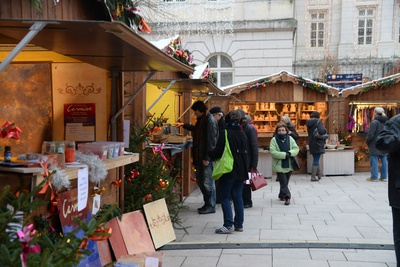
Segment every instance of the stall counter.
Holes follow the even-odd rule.
[[[262,173],[265,178],[269,178],[272,177],[272,157],[270,151],[266,150],[259,149],[258,169],[259,172]]]
[[[28,174],[32,175],[32,186],[36,186],[40,184],[43,180],[43,169],[40,167],[29,168],[19,167],[0,167],[0,173],[8,173],[23,174],[28,175]],[[133,154],[121,156],[104,160],[103,161],[106,169],[108,170],[113,169],[127,165],[138,161],[139,157],[138,153],[133,153]],[[73,165],[64,169],[65,173],[69,178],[69,180],[73,180],[77,179],[79,167],[74,167]]]
[[[325,149],[325,154],[321,154],[320,163],[319,165],[323,175],[353,175],[355,171],[354,158],[354,150],[348,149],[341,150],[335,149],[329,150],[331,149]],[[312,156],[307,149],[307,173],[311,173],[312,165]]]

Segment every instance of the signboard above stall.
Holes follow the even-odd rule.
[[[327,81],[327,85],[340,89],[343,89],[362,84],[362,74],[331,74],[326,76]]]

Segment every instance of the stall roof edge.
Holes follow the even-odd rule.
[[[227,93],[220,89],[213,83],[207,79],[193,79],[187,78],[189,79],[167,79],[151,80],[147,83],[153,84],[163,90],[169,87],[169,90],[180,93],[185,92],[190,92],[200,94],[205,94],[210,95],[214,94],[220,96],[225,96]],[[171,85],[169,84],[174,83]]]
[[[323,83],[313,81],[313,80],[299,76],[284,70],[280,72],[248,81],[231,85],[221,88],[221,90],[225,91],[228,95],[235,94],[239,94],[240,92],[261,86],[261,83],[273,84],[279,81],[286,82],[291,82],[295,84],[305,81],[304,82],[314,85],[319,85],[325,87],[329,93],[335,96],[339,96],[339,91],[336,87],[329,86]]]
[[[375,89],[388,87],[388,85],[397,84],[400,80],[400,73],[397,73],[392,75],[383,77],[378,79],[374,80],[350,87],[344,89],[340,91],[340,94],[344,97],[346,97],[350,95],[355,95],[362,92],[365,92],[371,89]]]
[[[42,30],[38,32],[30,42],[30,44],[52,51],[107,70],[128,71],[157,71],[182,72],[188,75],[194,72],[193,68],[171,57],[143,38],[123,23],[118,21],[74,21],[56,20],[52,21],[48,20],[0,20],[0,34],[19,41],[25,37],[33,23],[37,21],[49,22]]]

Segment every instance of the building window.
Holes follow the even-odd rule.
[[[209,67],[212,72],[214,72],[214,76],[216,76],[217,81],[216,86],[221,87],[227,86],[233,84],[234,70],[233,64],[231,60],[227,56],[219,54],[218,55],[214,55],[212,56],[208,59]]]
[[[326,16],[325,12],[315,11],[314,11],[310,13],[311,20],[310,37],[310,46],[313,47],[324,47],[325,29],[325,20]]]
[[[360,10],[359,8],[358,25],[358,45],[368,45],[372,44],[373,23],[374,17],[374,9],[370,8],[361,8]]]

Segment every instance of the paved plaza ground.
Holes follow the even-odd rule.
[[[310,182],[310,174],[293,174],[290,183],[292,198],[291,205],[286,206],[278,199],[279,183],[275,181],[275,174],[268,182],[268,186],[253,193],[253,208],[245,209],[244,231],[227,234],[215,234],[214,230],[223,224],[222,211],[219,204],[215,214],[198,215],[197,208],[202,206],[202,196],[199,190],[194,191],[184,202],[189,209],[180,213],[180,217],[188,233],[182,230],[175,230],[177,239],[159,249],[164,253],[163,267],[241,267],[245,266],[280,267],[294,266],[299,267],[337,267],[358,266],[363,267],[396,266],[395,254],[393,249],[391,209],[388,204],[387,182],[368,182],[369,173],[357,173],[351,176],[325,176],[318,182]]]

